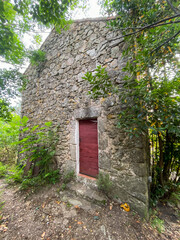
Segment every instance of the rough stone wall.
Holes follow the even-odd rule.
[[[27,69],[26,74],[29,78],[29,84],[23,94],[22,111],[22,115],[26,115],[30,120],[31,124],[40,124],[49,121],[60,124],[60,128],[59,132],[60,138],[57,148],[56,156],[60,170],[74,169],[78,175],[79,168],[78,155],[79,148],[78,133],[78,119],[84,119],[96,117],[98,121],[99,161],[99,170],[103,172],[109,173],[114,183],[114,195],[124,201],[128,202],[133,208],[143,215],[147,213],[148,205],[148,166],[147,141],[143,138],[138,141],[129,140],[125,133],[116,128],[117,114],[121,108],[117,102],[116,97],[111,96],[106,99],[92,100],[88,94],[90,87],[89,83],[81,79],[87,71],[93,71],[99,65],[106,67],[107,71],[114,81],[121,85],[122,72],[121,70],[125,63],[122,57],[122,50],[124,46],[124,42],[118,37],[122,34],[117,31],[112,31],[106,27],[107,19],[95,19],[91,20],[77,21],[71,25],[69,31],[63,31],[60,35],[53,30],[43,45],[41,49],[47,52],[47,61],[38,67],[31,66]],[[79,181],[83,181],[83,177],[78,177]]]

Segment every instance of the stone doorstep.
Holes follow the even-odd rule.
[[[93,189],[88,186],[78,182],[73,182],[75,183],[70,183],[66,186],[70,189],[68,190],[75,192],[76,195],[82,198],[89,200],[93,202],[102,203],[102,202],[107,201],[107,197],[103,194],[97,190]]]
[[[60,192],[60,199],[65,202],[67,202],[77,208],[83,209],[85,211],[92,215],[95,215],[96,212],[100,210],[101,207],[98,205],[96,204],[98,203],[97,200],[92,199],[88,198],[86,198],[86,196],[81,197],[83,196],[75,191],[68,187],[68,189],[62,192]],[[68,186],[70,185],[69,183]]]
[[[62,201],[68,202],[72,205],[78,208],[80,208],[89,213],[93,215],[101,208],[100,203],[101,205],[103,204],[107,201],[107,197],[96,190],[94,190],[80,183],[74,182],[76,183],[71,183],[67,184],[67,190],[60,192],[60,196]]]

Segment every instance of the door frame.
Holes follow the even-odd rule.
[[[80,155],[79,150],[80,152],[79,145],[79,121],[82,120],[90,120],[97,119],[97,129],[98,145],[98,170],[99,168],[99,137],[98,122],[98,117],[93,117],[91,118],[86,118],[80,119],[76,119],[75,128],[75,134],[76,150],[76,175],[79,175],[80,173],[80,157],[79,153]],[[81,175],[87,176],[88,178],[88,175],[82,174]]]

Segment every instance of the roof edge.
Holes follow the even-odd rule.
[[[118,18],[118,16],[112,16],[110,17],[104,17],[90,18],[86,18],[82,19],[72,20],[72,23],[79,23],[91,21],[90,22],[105,21],[114,20]]]

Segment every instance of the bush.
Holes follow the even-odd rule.
[[[107,174],[99,173],[97,181],[98,189],[107,195],[109,195],[112,191],[112,181],[110,179],[109,174]]]
[[[0,178],[5,177],[7,173],[8,169],[8,166],[7,165],[3,165],[0,161]]]

